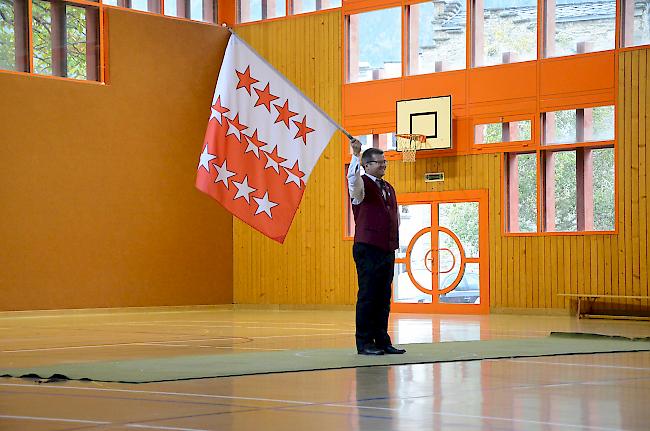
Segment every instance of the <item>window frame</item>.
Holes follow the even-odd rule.
[[[52,5],[51,10],[54,11],[50,22],[51,34],[50,39],[60,39],[60,45],[52,48],[52,74],[37,73],[34,63],[34,33],[33,24],[34,20],[33,5],[33,0],[24,0],[24,9],[14,19],[16,70],[0,69],[0,73],[18,74],[53,79],[68,80],[81,83],[94,84],[105,84],[105,47],[103,6],[101,2],[85,0],[42,0]],[[93,55],[88,55],[90,50],[86,49],[86,79],[72,78],[67,76],[67,47],[65,43],[67,31],[65,24],[66,5],[85,9],[87,17],[92,14],[95,18],[91,20],[86,19],[86,46],[96,47],[93,51]],[[18,18],[22,19],[23,25],[17,26]],[[21,60],[21,67],[17,68],[19,56]],[[14,11],[19,10],[14,6]]]
[[[493,116],[484,117],[480,116],[473,117],[470,128],[471,136],[471,140],[470,149],[481,152],[485,152],[508,151],[514,147],[524,149],[535,145],[535,138],[538,125],[533,114],[521,114],[517,115]],[[501,141],[493,143],[478,143],[476,139],[476,127],[480,125],[501,123],[503,128],[507,124],[520,121],[531,121],[531,138],[527,140],[509,141]]]
[[[422,75],[434,74],[448,72],[462,71],[470,68],[471,58],[471,38],[470,29],[471,13],[471,7],[472,0],[465,0],[466,15],[464,32],[465,46],[465,66],[460,69],[445,69],[441,67],[439,71],[436,64],[433,72],[412,72],[411,61],[414,52],[418,53],[419,45],[413,48],[412,43],[419,40],[419,29],[417,34],[412,34],[411,27],[411,7],[421,5],[430,2],[427,0],[412,0],[403,2],[402,15],[402,38],[403,42],[402,51],[402,77],[416,77]]]
[[[501,233],[505,236],[544,236],[609,235],[618,233],[618,166],[617,123],[618,107],[616,101],[613,105],[609,103],[595,104],[588,106],[569,106],[555,107],[540,113],[537,130],[533,136],[533,146],[514,146],[503,151],[501,158]],[[543,115],[547,112],[592,108],[596,108],[602,106],[614,106],[614,139],[598,141],[581,141],[573,143],[565,143],[545,145],[542,141]],[[536,153],[537,227],[536,232],[511,232],[509,228],[511,215],[509,208],[510,203],[508,158],[512,155],[531,153]],[[555,223],[554,212],[548,209],[549,202],[554,201],[554,197],[551,193],[554,189],[553,175],[548,170],[552,168],[551,159],[552,154],[563,151],[576,151],[576,199],[577,223],[575,231],[558,231],[549,228],[550,223]],[[588,189],[593,197],[593,181],[588,179],[592,173],[589,169],[589,157],[585,157],[591,150],[612,148],[614,155],[614,226],[612,230],[593,230],[593,200],[590,204],[583,198]],[[584,130],[575,132],[584,136]]]

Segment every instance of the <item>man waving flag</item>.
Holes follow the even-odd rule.
[[[270,238],[283,243],[302,197],[311,172],[334,132],[339,126],[283,76],[233,33],[227,46],[213,97],[211,112],[197,170],[196,187],[216,200],[235,216]]]

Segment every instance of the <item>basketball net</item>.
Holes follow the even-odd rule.
[[[396,137],[397,147],[402,153],[403,162],[408,163],[414,163],[416,160],[416,154],[418,150],[422,148],[422,146],[426,141],[426,136],[418,134],[397,134]]]

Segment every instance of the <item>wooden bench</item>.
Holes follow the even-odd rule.
[[[571,293],[569,294],[556,294],[559,296],[573,298],[577,299],[577,315],[578,319],[583,318],[619,319],[636,320],[650,320],[650,317],[642,316],[614,315],[616,314],[590,314],[594,302],[599,299],[621,299],[646,300],[650,300],[650,296],[619,295],[605,294],[577,294]]]

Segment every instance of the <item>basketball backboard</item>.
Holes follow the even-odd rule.
[[[426,136],[426,142],[418,149],[448,149],[452,147],[452,108],[451,95],[443,96],[404,100],[397,101],[397,115],[396,134],[400,135],[405,134],[418,134]],[[398,142],[398,151],[402,150]]]

